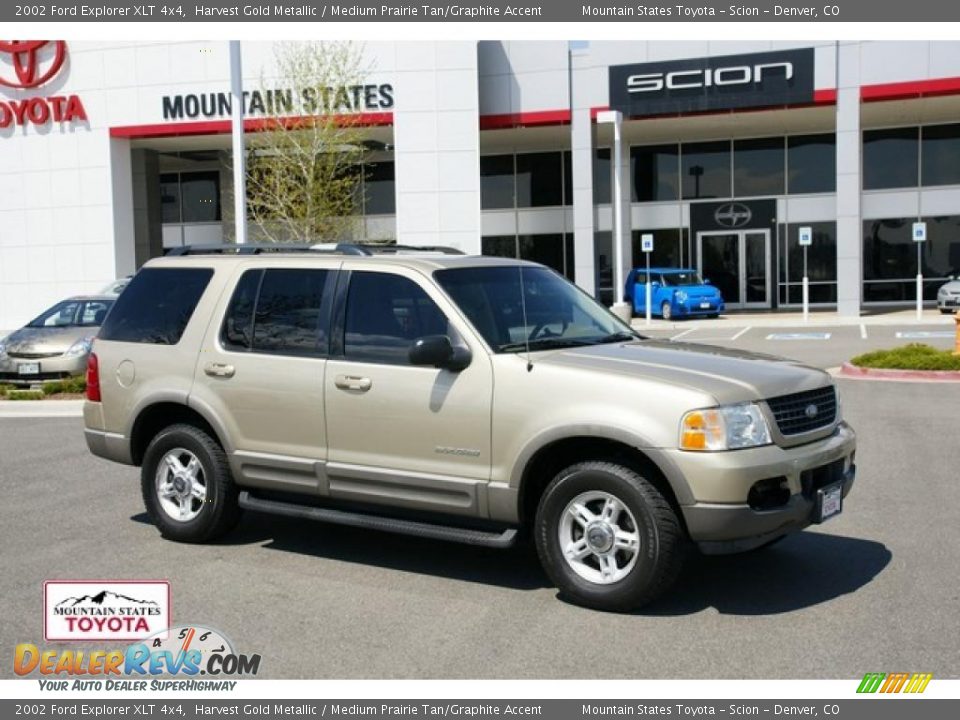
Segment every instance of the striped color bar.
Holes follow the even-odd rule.
[[[932,674],[926,673],[866,673],[856,692],[869,694],[878,692],[883,694],[902,693],[918,694],[923,693],[932,678]]]

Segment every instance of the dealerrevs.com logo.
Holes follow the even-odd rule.
[[[47,581],[44,585],[44,636],[47,641],[77,641],[134,640],[152,636],[170,626],[170,587],[167,581]]]
[[[16,126],[44,126],[51,122],[64,123],[88,121],[87,114],[82,101],[78,95],[43,94],[43,86],[60,77],[65,67],[67,58],[67,46],[64,41],[34,40],[0,40],[0,90],[14,96],[7,100],[0,92],[0,130]]]

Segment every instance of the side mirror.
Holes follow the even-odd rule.
[[[454,347],[449,337],[445,335],[430,335],[417,338],[412,344],[409,351],[409,359],[411,364],[419,366],[431,366],[457,372],[466,368],[472,359],[470,351],[465,347]]]

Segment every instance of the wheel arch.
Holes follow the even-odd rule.
[[[593,460],[617,462],[640,472],[664,494],[683,523],[680,506],[693,503],[693,499],[687,484],[673,464],[661,451],[645,445],[642,440],[631,434],[614,429],[583,428],[546,438],[534,447],[528,446],[524,453],[522,462],[518,463],[511,485],[518,489],[517,506],[518,518],[522,524],[528,524],[535,515],[539,500],[547,486],[559,471],[575,463]]]
[[[134,465],[141,466],[147,448],[152,440],[160,430],[171,425],[180,423],[192,425],[206,432],[218,442],[229,453],[223,430],[199,409],[188,405],[185,398],[159,398],[139,409],[129,432],[131,461]]]

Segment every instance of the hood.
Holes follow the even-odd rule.
[[[668,383],[712,395],[720,404],[769,398],[814,389],[832,384],[828,374],[821,370],[779,357],[704,345],[657,340],[640,341],[561,350],[553,353],[540,361],[661,382]]]
[[[95,335],[98,328],[70,326],[66,327],[33,328],[25,327],[9,335],[4,342],[7,354],[28,354],[53,353],[61,354],[70,348],[74,343],[83,338]]]
[[[960,280],[947,282],[939,288],[951,294],[960,294]]]

